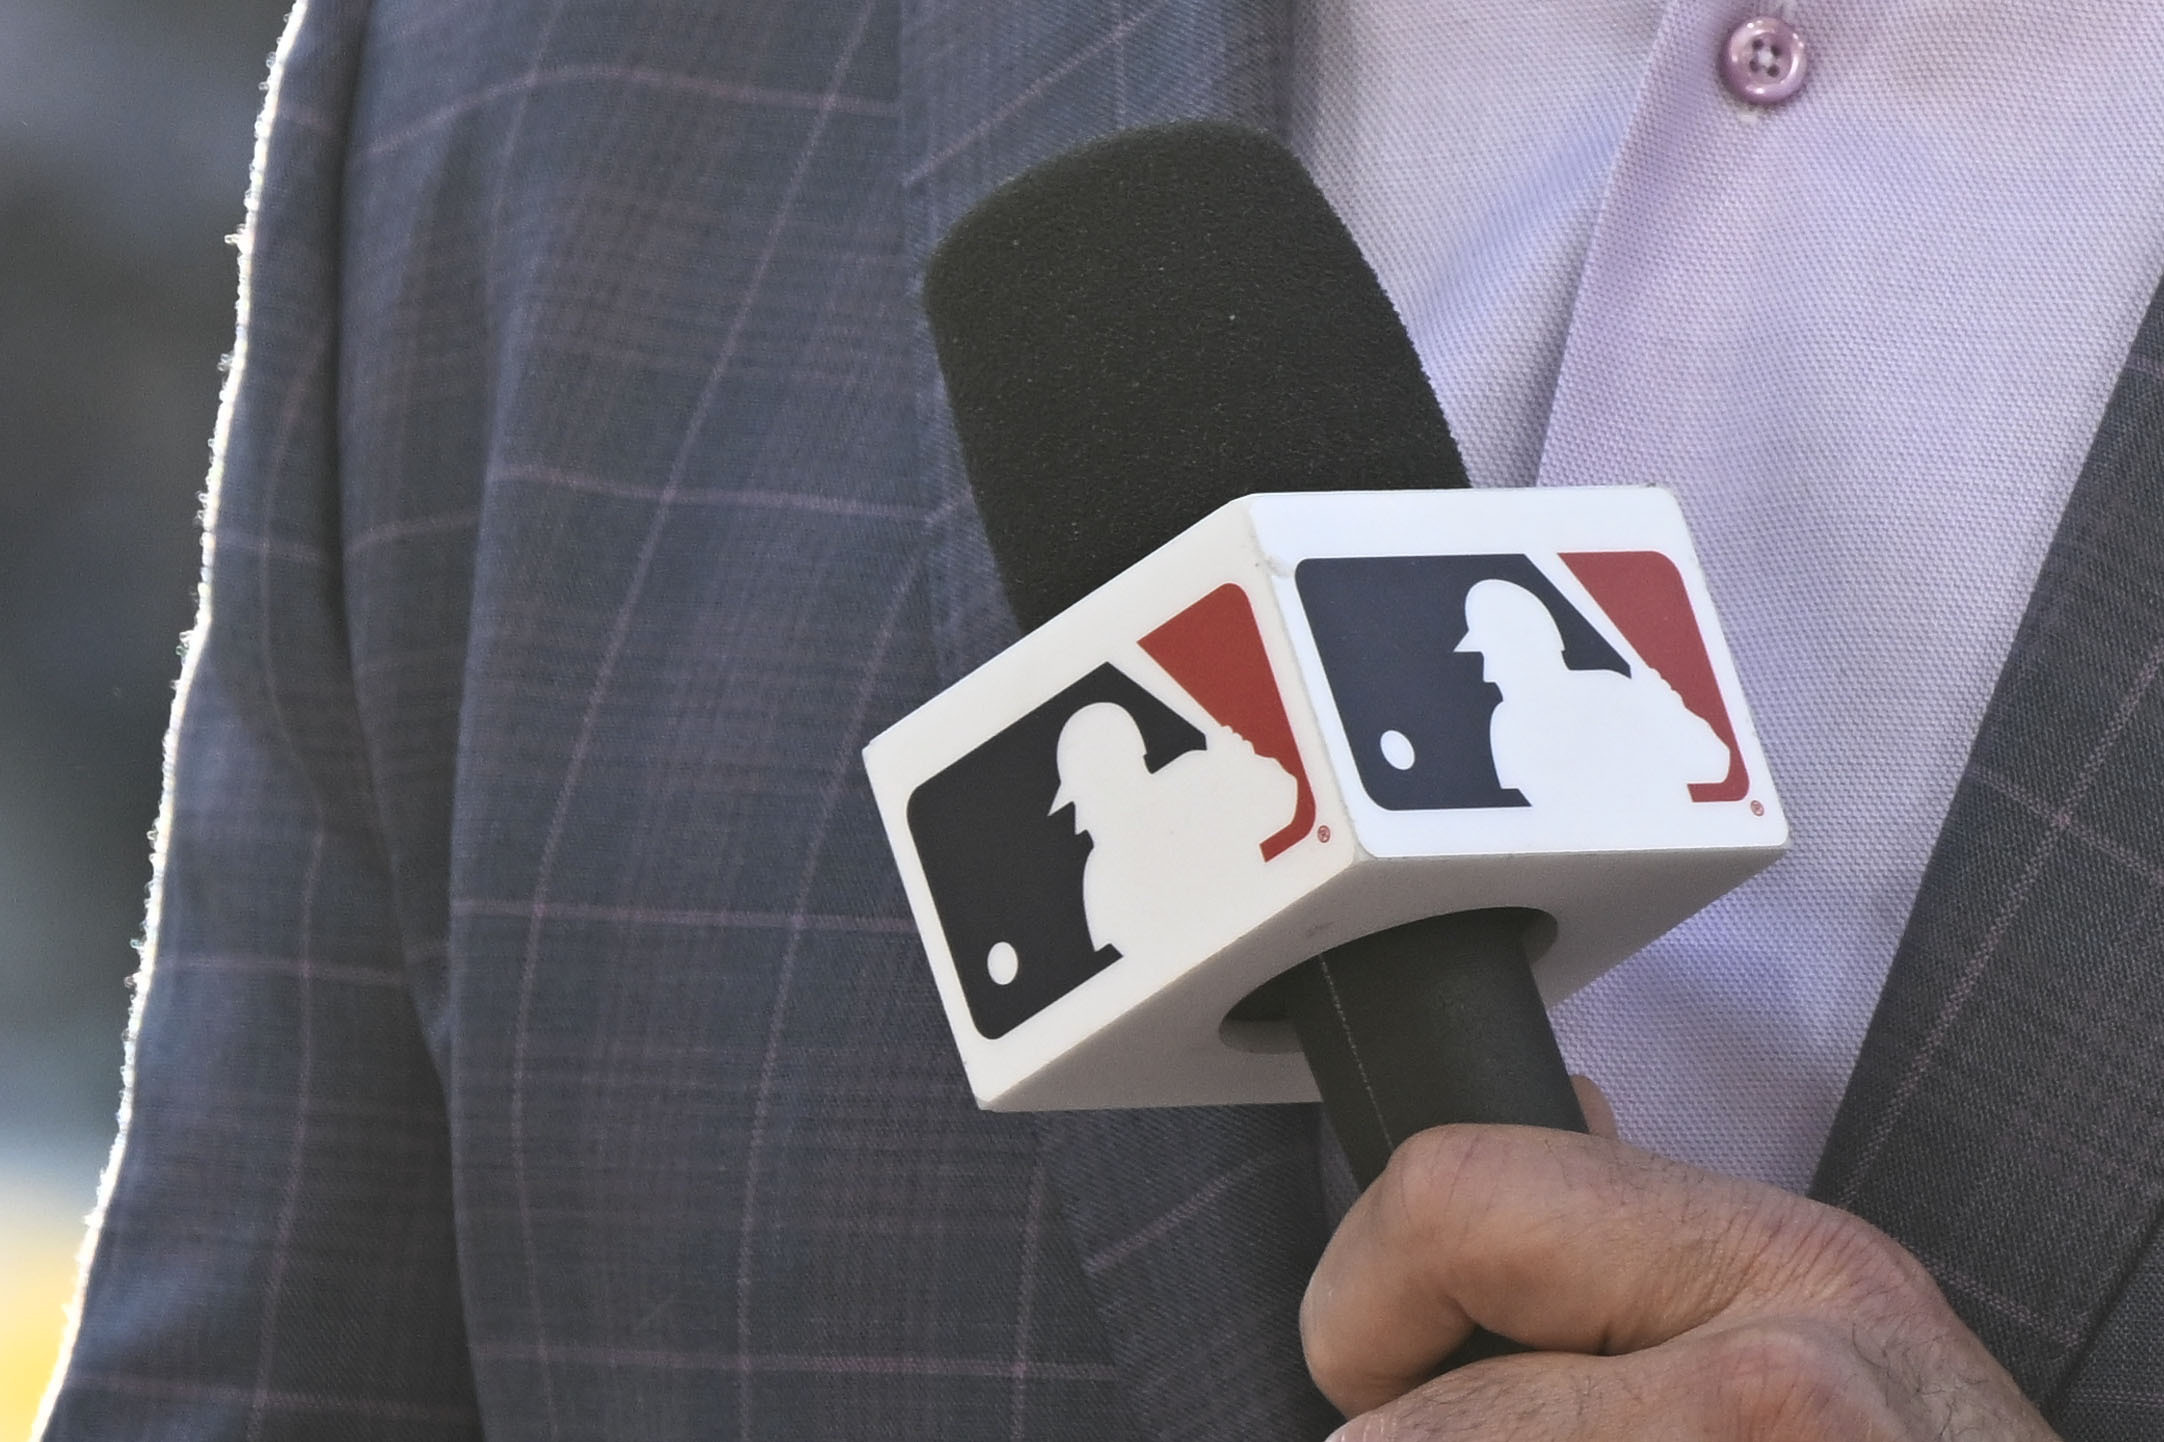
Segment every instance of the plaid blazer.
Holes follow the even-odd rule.
[[[964,1088],[856,760],[862,741],[1011,634],[961,477],[911,287],[929,243],[989,185],[1096,132],[1184,115],[1277,122],[1287,23],[1274,0],[739,0],[727,13],[661,0],[305,0],[279,53],[251,208],[241,322],[208,508],[203,615],[187,651],[118,1156],[47,1438],[619,1437],[1314,1438],[1335,1420],[1305,1379],[1291,1319],[1331,1220],[1313,1108],[1045,1117],[979,1115]],[[2070,1439],[2164,1436],[2164,917],[2164,495],[2164,307],[2142,327],[1991,707],[1818,1178],[1818,1190],[1903,1239]]]

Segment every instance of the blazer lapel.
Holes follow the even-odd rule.
[[[2070,501],[1959,786],[1813,1186],[1814,1194],[1860,1213],[1900,1239],[1932,1269],[1954,1304],[2031,1394],[2048,1406],[2064,1394],[2082,1350],[2141,1257],[2164,1206],[2164,707],[2164,291],[2147,314]]]
[[[1298,1301],[1328,1232],[1318,1168],[1319,1124],[1314,1107],[1048,1114],[1037,1119],[1049,1175],[1143,1431],[1164,1440],[1310,1438],[1327,1432],[1337,1417],[1307,1380],[1295,1330]],[[1174,5],[1158,0],[1035,0],[1022,6],[985,0],[904,0],[901,40],[905,214],[913,276],[954,219],[1003,179],[1094,136],[1139,125],[1206,116],[1277,128],[1285,23],[1275,0]],[[1015,635],[966,486],[928,336],[920,315],[916,347],[922,461],[936,501],[929,571],[941,674],[951,682]]]

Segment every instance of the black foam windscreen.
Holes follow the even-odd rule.
[[[1226,502],[1253,492],[1457,487],[1467,484],[1461,460],[1403,326],[1356,244],[1296,159],[1273,139],[1225,125],[1188,123],[1119,134],[1045,163],[995,192],[954,226],[929,263],[924,296],[971,484],[1017,620],[1031,630]],[[1252,997],[1252,1017],[1290,1015],[1329,1115],[1364,1186],[1379,1173],[1399,1139],[1456,1120],[1585,1127],[1524,955],[1524,914],[1475,911],[1361,937],[1297,968]],[[1516,1345],[1478,1330],[1446,1366],[1511,1351]]]
[[[1401,321],[1350,235],[1295,157],[1270,137],[1223,124],[1192,122],[1121,133],[1056,158],[1008,183],[959,220],[930,260],[924,295],[969,478],[1014,611],[1025,631],[1056,614],[1225,502],[1253,492],[1453,487],[1467,483],[1459,455]]]

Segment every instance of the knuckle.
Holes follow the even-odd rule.
[[[1461,1185],[1481,1146],[1483,1133],[1477,1128],[1462,1126],[1440,1126],[1413,1135],[1397,1148],[1383,1174],[1383,1182],[1392,1189],[1394,1199],[1413,1209],[1425,1209],[1446,1198]]]
[[[1883,1411],[1874,1405],[1878,1391],[1861,1360],[1838,1334],[1822,1326],[1787,1320],[1742,1324],[1712,1338],[1702,1360],[1711,1374],[1703,1380],[1724,1429],[1732,1436],[1868,1439],[1887,1435]]]
[[[1801,1235],[1791,1241],[1795,1268],[1806,1289],[1830,1300],[1909,1311],[1941,1301],[1937,1286],[1921,1263],[1884,1232],[1855,1215],[1831,1208],[1813,1206],[1801,1222]]]
[[[1434,1128],[1414,1135],[1399,1146],[1377,1184],[1382,1216],[1395,1234],[1428,1251],[1460,1234],[1466,1225],[1494,1203],[1497,1184],[1503,1172],[1497,1136],[1489,1128],[1453,1125]]]

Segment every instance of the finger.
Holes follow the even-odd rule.
[[[1303,1343],[1317,1384],[1347,1414],[1367,1410],[1416,1386],[1479,1325],[1541,1350],[1612,1354],[1654,1346],[1849,1254],[1893,1245],[1853,1218],[1775,1189],[1686,1167],[1604,1139],[1532,1128],[1460,1126],[1434,1129],[1409,1140],[1343,1220],[1312,1277],[1301,1313]]]
[[[1498,1437],[1553,1442],[1734,1442],[1735,1432],[1723,1430],[1710,1399],[1684,1392],[1669,1399],[1642,1354],[1619,1358],[1550,1354],[1529,1354],[1495,1359],[1475,1369],[1457,1372],[1353,1418],[1328,1442],[1487,1442]]]
[[[1748,1324],[1700,1330],[1652,1349],[1614,1358],[1543,1352],[1502,1358],[1434,1381],[1354,1418],[1330,1442],[1474,1442],[1503,1437],[1573,1442],[1862,1442],[1940,1435],[1927,1406],[1891,1393],[1882,1374],[1867,1366],[1835,1325]]]
[[[1586,1120],[1589,1134],[1613,1140],[1620,1136],[1612,1103],[1602,1089],[1588,1076],[1573,1074],[1570,1081]]]

